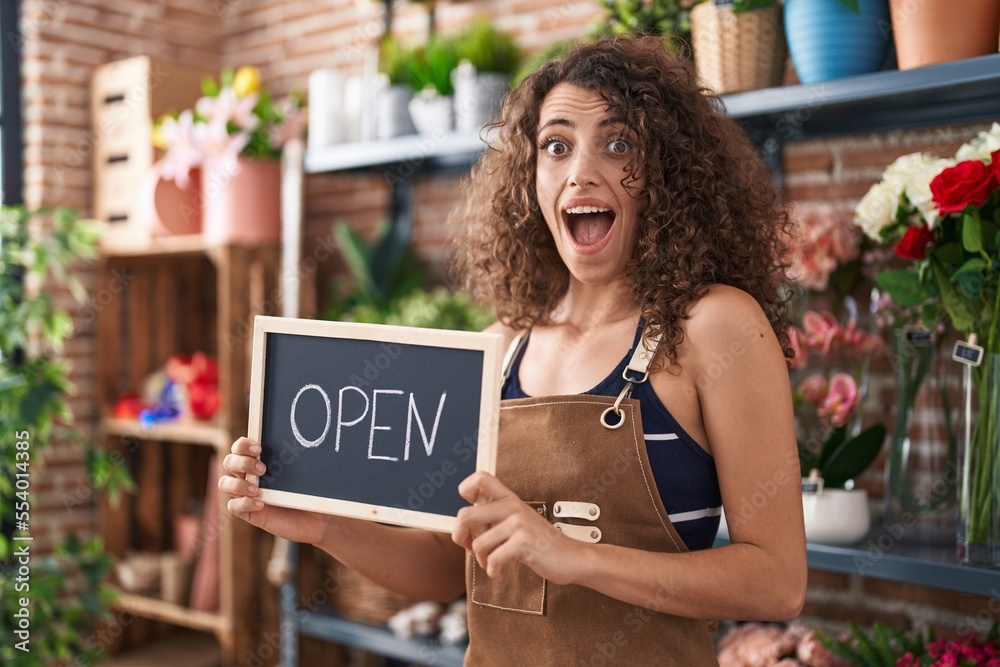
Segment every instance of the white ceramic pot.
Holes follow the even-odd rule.
[[[802,498],[805,526],[806,541],[830,544],[852,544],[862,539],[870,531],[871,521],[867,492],[862,489],[847,490],[839,489],[824,489],[820,494],[803,494]]]
[[[480,73],[467,61],[463,61],[451,74],[454,89],[455,127],[457,132],[466,134],[478,132],[486,123],[495,119],[499,114],[505,94],[508,88],[506,76],[498,73]]]
[[[415,133],[414,124],[411,119],[409,108],[413,92],[407,87],[402,85],[387,86],[380,89],[377,98],[376,136],[380,139],[386,139]]]
[[[450,132],[454,125],[453,97],[449,96],[442,96],[432,89],[426,89],[414,95],[409,104],[410,115],[418,133],[426,135],[432,135]]]

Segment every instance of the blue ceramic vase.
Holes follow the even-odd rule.
[[[785,27],[789,49],[800,82],[808,84],[877,71],[881,68],[892,41],[888,0],[860,0],[860,15],[854,13],[837,0],[786,0],[784,7]]]

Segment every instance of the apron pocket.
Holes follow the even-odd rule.
[[[478,564],[474,556],[471,556],[472,580],[471,602],[486,607],[534,615],[545,615],[547,581],[521,562],[515,561],[507,564],[504,569],[503,578],[499,580],[492,580]],[[526,503],[547,519],[547,510],[543,502]]]

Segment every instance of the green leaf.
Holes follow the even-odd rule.
[[[342,253],[345,262],[352,276],[357,283],[358,290],[369,297],[375,293],[375,286],[371,268],[371,252],[364,240],[346,222],[338,221],[335,226],[334,234]]]
[[[860,15],[860,7],[859,0],[838,0],[842,5],[855,14]]]
[[[761,9],[773,6],[777,4],[777,0],[734,0],[732,7],[732,13],[737,14],[754,10]]]
[[[962,236],[962,244],[965,250],[971,253],[977,253],[981,252],[983,248],[982,233],[983,232],[978,215],[966,214],[963,219]]]
[[[847,425],[835,428],[825,441],[821,450],[817,465],[821,470],[829,459],[831,454],[839,447],[840,447],[846,438],[847,432]]]
[[[930,297],[921,285],[917,273],[907,270],[894,270],[880,273],[876,277],[876,282],[880,288],[886,291],[897,304],[904,306],[919,306]]]
[[[941,264],[932,260],[931,265],[941,296],[942,301],[955,328],[960,331],[968,331],[975,324],[975,315],[967,301],[961,295],[951,282],[949,277]]]
[[[883,445],[886,435],[886,428],[881,424],[876,424],[861,432],[858,436],[843,443],[831,452],[821,470],[826,486],[841,488],[847,481],[860,475],[877,457]]]
[[[985,283],[984,270],[989,266],[984,259],[978,257],[968,259],[952,276],[952,281],[956,282],[960,288],[969,298],[978,299],[982,294]]]
[[[938,259],[946,264],[957,265],[962,263],[963,253],[961,244],[957,242],[942,243],[935,251],[934,254]]]
[[[220,91],[218,84],[213,77],[207,76],[201,80],[201,89],[203,96],[210,97],[217,97]]]

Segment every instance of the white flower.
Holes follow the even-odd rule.
[[[894,222],[900,199],[900,193],[884,181],[880,181],[872,186],[860,201],[855,210],[855,222],[865,233],[870,238],[876,241],[881,241],[881,231]]]
[[[989,163],[991,154],[1000,149],[1000,123],[994,122],[990,130],[981,132],[974,138],[960,148],[956,154],[957,161],[978,160]]]
[[[934,228],[939,220],[939,214],[932,198],[930,183],[938,173],[954,164],[953,160],[941,159],[922,153],[914,153],[900,157],[886,168],[881,182],[872,187],[858,205],[856,222],[872,240],[881,240],[880,232],[895,221],[898,207],[903,193],[921,217],[920,223],[926,223],[930,229]]]

